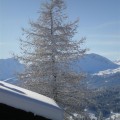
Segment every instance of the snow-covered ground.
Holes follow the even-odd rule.
[[[2,81],[0,81],[0,103],[1,103],[17,108],[25,111],[34,113],[35,115],[39,115],[50,119],[57,120],[62,120],[63,118],[63,113],[61,109],[56,103],[53,99],[47,97],[31,91],[18,87]]]
[[[115,62],[114,60],[114,63],[120,65],[120,60],[116,60]]]
[[[109,118],[105,118],[105,120],[120,120],[120,113],[112,113]],[[89,118],[90,116],[91,120],[98,120],[97,116],[96,118],[95,115],[93,113],[89,113]]]
[[[96,73],[92,75],[104,76],[108,75],[112,75],[119,72],[120,74],[120,67],[119,67],[115,69],[110,69],[102,71],[100,71],[97,73]]]
[[[105,119],[107,120],[120,120],[120,113],[112,113],[110,117],[108,118]]]
[[[91,119],[92,120],[97,120],[97,117],[92,113],[90,113],[89,116]]]

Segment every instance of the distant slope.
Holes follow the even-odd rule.
[[[114,60],[114,63],[120,65],[120,60],[116,60],[115,62]]]
[[[113,74],[120,73],[120,67],[119,67],[115,69],[110,69],[102,71],[100,71],[97,73],[96,73],[92,75],[104,76],[104,77],[108,76],[112,76]]]
[[[73,70],[77,72],[82,72],[80,71],[92,74],[97,73],[100,71],[102,71],[110,69],[115,69],[119,67],[119,65],[114,63],[106,58],[97,54],[93,54],[94,53],[90,54],[86,54],[84,57],[74,61],[70,62],[70,65]],[[10,58],[6,59],[0,59],[0,79],[6,79],[10,78],[15,77],[16,73],[19,72],[23,71],[24,69],[24,65],[23,65],[18,61],[13,58]]]
[[[118,68],[119,65],[118,65],[114,63],[108,59],[104,57],[97,54],[91,53],[93,54],[87,54],[82,58],[75,61],[71,62],[71,65],[72,69],[73,69],[77,72],[84,71],[82,72],[91,73],[89,74],[97,73],[97,72],[109,69],[113,69]]]
[[[89,81],[89,85],[95,87],[109,86],[113,85],[120,84],[120,65],[114,63],[106,58],[96,54],[86,54],[83,58],[70,62],[70,65],[73,70],[77,72],[81,72],[82,71],[87,73],[90,74],[87,78]],[[18,61],[12,58],[8,58],[10,59],[1,59],[0,62],[0,80],[5,80],[5,81],[13,84],[17,84],[19,83],[17,79],[16,78],[16,73],[18,72],[22,72],[24,69],[24,65],[22,64]]]
[[[108,87],[106,88],[111,87],[119,86],[120,84],[120,72],[119,72],[109,75],[106,76],[102,75],[101,76],[97,75],[89,75],[86,77],[86,81],[90,89],[91,88],[99,88]]]
[[[24,70],[24,65],[23,65],[18,61],[13,58],[9,58],[7,59],[0,59],[0,80],[2,80],[14,77],[17,75],[15,74]]]
[[[86,79],[87,79],[87,82],[90,87],[93,88],[108,87],[112,87],[120,85],[120,67],[119,67],[115,69],[110,69],[102,71],[98,71],[100,72],[94,74],[88,75]]]

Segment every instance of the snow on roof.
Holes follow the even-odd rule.
[[[2,81],[0,81],[0,103],[3,103],[13,107],[18,108],[24,110],[28,112],[31,112],[37,115],[38,115],[54,120],[62,120],[63,118],[63,113],[61,109],[56,103],[53,99],[47,97],[42,95],[19,87]]]

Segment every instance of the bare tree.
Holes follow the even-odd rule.
[[[66,113],[70,114],[74,117],[72,113],[80,110],[79,106],[81,94],[78,88],[79,87],[78,83],[81,78],[81,74],[76,73],[70,69],[69,64],[70,61],[74,59],[80,58],[86,51],[86,49],[84,49],[80,46],[84,43],[84,37],[80,40],[73,40],[74,35],[77,31],[78,24],[78,20],[77,20],[73,22],[68,22],[68,18],[65,13],[65,11],[66,7],[63,0],[51,0],[48,2],[46,2],[42,4],[40,11],[39,10],[40,15],[37,21],[35,22],[30,22],[30,26],[31,26],[29,30],[23,29],[23,31],[26,35],[26,39],[24,40],[19,40],[21,41],[21,45],[22,55],[16,57],[20,60],[26,65],[26,69],[24,73],[20,74],[20,79],[23,79],[28,87],[28,88],[38,92],[54,99],[57,103],[63,107],[66,112]]]

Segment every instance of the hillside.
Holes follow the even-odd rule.
[[[116,113],[120,111],[120,109],[118,105],[116,105],[120,103],[115,104],[117,103],[114,102],[120,98],[118,98],[120,94],[118,87],[119,89],[120,82],[120,64],[119,66],[118,62],[113,62],[106,58],[102,56],[95,54],[86,54],[83,58],[73,61],[70,62],[70,65],[73,70],[79,73],[83,71],[83,72],[87,73],[86,80],[82,80],[85,82],[86,82],[89,90],[90,99],[89,97],[90,102],[92,99],[95,103],[96,104],[92,104],[88,103],[87,108],[88,108],[93,111],[97,111],[96,105],[101,107],[99,108],[102,112],[104,116],[109,117],[110,113],[110,110],[113,109]],[[18,72],[22,72],[24,69],[24,65],[23,65],[18,61],[12,58],[8,58],[10,59],[1,59],[0,62],[0,79],[12,84],[20,85],[20,82],[22,81],[18,81],[16,78],[16,73]],[[97,115],[98,113],[96,112],[92,112],[92,113]],[[106,103],[111,102],[109,106],[106,105],[108,104]],[[85,107],[86,109],[86,106],[82,106],[83,108]],[[118,108],[116,111],[116,107],[118,107]],[[87,104],[86,101],[85,103]],[[99,99],[100,98],[102,99]],[[112,99],[113,98],[115,99]]]
[[[120,60],[116,60],[115,62],[114,60],[114,63],[120,65]]]
[[[120,85],[120,72],[115,73],[110,75],[103,76],[105,75],[88,75],[86,78],[85,82],[87,82],[87,83],[90,89],[91,88],[99,88],[110,87],[114,87]]]
[[[9,58],[7,59],[0,59],[0,79],[2,80],[15,77],[17,75],[15,74],[24,70],[24,65],[23,65],[18,61],[13,58]]]
[[[87,54],[82,58],[72,61],[70,63],[71,68],[77,72],[83,72],[92,74],[97,73],[100,71],[102,71],[110,69],[115,69],[119,67],[119,65],[114,63],[108,59],[104,57],[97,54],[91,53],[93,54]],[[23,65],[18,61],[13,58],[10,58],[6,59],[0,59],[0,79],[6,79],[11,78],[16,76],[14,75],[18,72],[20,72],[24,70],[24,65]]]
[[[87,54],[82,58],[75,61],[72,61],[71,64],[72,69],[73,69],[77,72],[84,71],[82,72],[91,73],[89,74],[97,73],[97,72],[109,69],[113,69],[118,68],[119,65],[118,65],[114,63],[108,59],[104,57],[97,54],[91,53],[93,54]]]
[[[90,86],[97,87],[103,87],[107,85],[108,86],[115,85],[119,83],[120,83],[120,65],[116,64],[104,57],[96,54],[91,53],[93,54],[86,54],[83,58],[70,62],[70,65],[73,70],[77,72],[82,72],[82,71],[88,74],[90,74],[86,78]],[[18,82],[18,81],[15,77],[17,72],[22,72],[24,69],[24,65],[23,65],[18,61],[12,58],[8,58],[10,59],[1,59],[0,62],[0,79],[3,80],[10,82],[8,83],[17,84]]]

